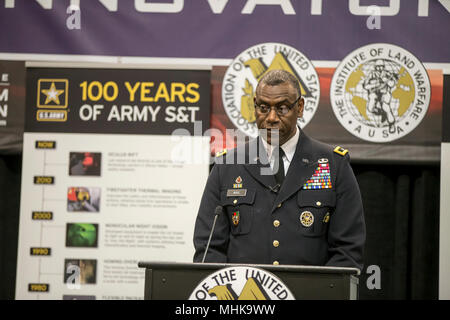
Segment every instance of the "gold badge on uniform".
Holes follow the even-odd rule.
[[[235,181],[237,183],[233,184],[233,188],[242,188],[242,178],[239,176],[238,176]]]
[[[314,221],[314,217],[312,213],[309,211],[303,211],[300,216],[300,220],[301,224],[305,227],[309,227],[313,225]]]
[[[323,220],[324,223],[328,223],[330,219],[330,213],[328,212],[325,216]]]

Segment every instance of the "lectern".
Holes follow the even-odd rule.
[[[317,266],[280,265],[276,266],[272,265],[252,264],[253,265],[241,264],[192,263],[146,262],[139,262],[138,266],[145,269],[145,286],[144,299],[149,300],[187,300],[201,281],[213,273],[225,268],[240,266],[244,266],[262,269],[269,272],[274,275],[283,282],[297,300],[314,300],[321,299],[332,300],[336,299],[345,300],[356,300],[358,297],[358,280],[359,270],[355,268],[327,267]]]

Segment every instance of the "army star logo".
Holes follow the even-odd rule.
[[[40,90],[46,95],[46,99],[44,103],[45,104],[47,104],[52,101],[56,103],[56,105],[60,105],[59,95],[60,95],[65,91],[63,90],[57,90],[53,81],[51,84],[51,85],[50,89],[46,89]]]
[[[412,54],[403,48],[389,44],[378,43],[365,46],[350,53],[339,65],[334,73],[330,88],[330,98],[334,113],[343,127],[357,137],[367,141],[376,142],[390,142],[405,136],[416,128],[426,115],[431,95],[431,87],[427,72],[420,61]]]
[[[299,81],[302,96],[305,100],[305,106],[303,118],[298,119],[298,125],[303,129],[313,117],[316,111],[319,102],[320,92],[319,78],[310,60],[303,54],[295,48],[279,43],[261,43],[245,50],[235,58],[227,70],[222,85],[222,99],[225,111],[232,122],[240,131],[252,137],[256,137],[258,133],[254,111],[254,100],[255,90],[258,82],[265,73],[274,69],[282,69],[289,72],[295,76]]]
[[[38,79],[37,102],[37,108],[59,108],[64,109],[68,107],[68,91],[69,81],[66,79]]]
[[[68,95],[69,83],[68,79],[44,79],[40,78],[37,83],[37,93],[36,106],[38,109],[36,112],[36,120],[39,121],[63,122],[67,121],[68,113],[67,109],[68,107]]]

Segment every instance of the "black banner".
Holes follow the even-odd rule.
[[[7,154],[16,154],[22,152],[22,144],[24,121],[25,93],[25,62],[0,61],[0,153]]]
[[[27,78],[27,106],[25,132],[107,133],[167,135],[178,129],[186,129],[192,134],[202,134],[194,131],[194,122],[201,121],[204,130],[209,129],[210,89],[210,71],[153,70],[147,69],[132,70],[118,69],[59,69],[29,68]]]

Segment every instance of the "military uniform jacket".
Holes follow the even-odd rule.
[[[363,268],[363,249],[365,241],[365,226],[361,196],[357,182],[349,162],[349,155],[308,137],[301,130],[296,150],[281,188],[277,190],[274,176],[265,174],[270,168],[265,152],[251,152],[262,145],[258,138],[250,141],[242,151],[235,149],[217,158],[207,182],[201,202],[194,230],[195,262],[201,262],[213,223],[216,206],[221,205],[224,209],[217,221],[205,262],[230,263],[319,265]]]

